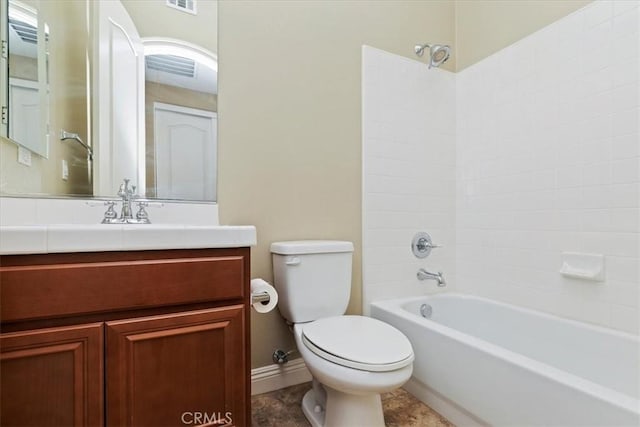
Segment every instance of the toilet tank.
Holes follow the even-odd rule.
[[[315,320],[320,318],[344,314],[349,301],[351,286],[353,243],[345,241],[330,241],[309,240],[303,241],[274,242],[271,247],[274,275],[274,285],[278,293],[278,307],[283,317],[293,323],[301,323]]]

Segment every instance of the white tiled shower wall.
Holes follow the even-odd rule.
[[[434,289],[433,281],[417,284],[414,277],[417,266],[443,270],[447,278],[456,276],[454,290],[484,296],[638,334],[640,287],[640,139],[639,38],[640,14],[639,1],[617,1],[597,1],[455,75],[438,70],[427,70],[423,64],[375,50],[363,51],[363,256],[365,312],[371,300],[427,293]],[[605,254],[606,281],[601,283],[562,278],[558,273],[563,250]],[[433,233],[435,240],[443,240],[445,247],[420,263],[407,252],[412,233],[422,229]],[[416,145],[409,153],[396,150],[405,139]],[[444,116],[449,125],[454,127],[440,127]]]
[[[450,291],[455,281],[455,253],[452,249],[455,243],[455,84],[453,73],[436,69],[426,73],[424,64],[365,46],[363,50],[363,230],[363,283],[363,309],[367,312],[370,301],[421,294],[438,290],[434,281],[418,281],[416,275],[418,268],[425,268],[432,272],[443,271]],[[410,245],[414,232],[429,231],[435,243],[443,245],[443,249],[434,249],[430,257],[420,261],[411,254]]]
[[[639,16],[638,1],[597,1],[457,74],[457,193],[456,213],[458,290],[538,309],[568,317],[637,333],[640,272],[639,148]],[[564,278],[559,273],[562,250],[605,254],[606,281],[601,283]]]

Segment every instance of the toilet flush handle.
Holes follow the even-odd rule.
[[[299,257],[290,257],[285,261],[285,265],[294,266],[298,265],[302,262],[301,261]]]

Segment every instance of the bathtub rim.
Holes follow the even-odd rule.
[[[405,304],[417,300],[426,298],[433,299],[441,299],[450,297],[454,297],[464,299],[477,300],[535,315],[549,319],[561,321],[576,326],[591,329],[623,338],[627,338],[636,341],[640,344],[640,335],[636,335],[625,331],[583,321],[573,319],[535,309],[517,305],[485,297],[475,295],[456,292],[441,292],[436,294],[416,296],[374,301],[370,304],[379,306],[384,303],[390,302]]]
[[[473,295],[452,292],[375,301],[371,303],[372,307],[389,312],[401,318],[419,326],[423,325],[448,338],[460,343],[473,346],[511,365],[519,367],[567,387],[574,388],[590,396],[627,411],[640,417],[640,399],[615,390],[521,354],[441,324],[429,319],[421,317],[418,313],[412,313],[405,308],[406,304],[413,302],[450,297],[478,300],[550,319],[569,323],[573,325],[606,333],[611,333],[622,338],[627,338],[640,343],[640,337],[626,332],[565,318],[555,315],[486,298]]]

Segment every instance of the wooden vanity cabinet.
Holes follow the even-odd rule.
[[[176,426],[208,424],[245,426],[250,424],[249,306],[249,248],[213,249],[0,256],[0,426]]]

